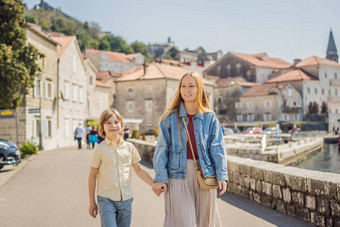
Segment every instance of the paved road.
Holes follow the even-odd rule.
[[[23,226],[28,227],[81,227],[100,226],[100,218],[94,219],[88,215],[87,209],[88,205],[87,184],[87,177],[89,169],[88,164],[92,151],[90,150],[62,149],[58,150],[45,151],[36,156],[30,161],[19,171],[7,181],[8,177],[21,167],[10,168],[0,171],[0,227],[19,227]],[[254,227],[259,226],[311,226],[310,224],[284,215],[278,212],[262,206],[254,202],[232,194],[228,193],[218,200],[218,204],[222,220],[225,226],[250,226]],[[156,197],[148,186],[134,175],[134,194],[132,227],[160,227],[164,218],[163,201],[163,197]],[[146,163],[142,163],[147,171],[153,176],[153,171],[150,165]]]

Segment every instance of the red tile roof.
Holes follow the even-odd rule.
[[[72,41],[76,40],[76,36],[66,36],[62,37],[52,37],[52,39],[62,45],[58,45],[57,50],[58,54],[56,55],[58,55],[58,59],[62,56],[65,51],[71,43]]]
[[[271,93],[275,94],[275,91],[276,93],[278,89],[281,90],[287,85],[289,84],[281,84],[277,86],[276,84],[272,83],[270,84],[265,84],[254,86],[252,87],[243,94],[242,93],[241,97],[260,96],[264,96],[271,95]]]
[[[314,66],[324,65],[335,66],[340,66],[340,64],[334,61],[328,59],[317,57],[319,56],[313,56],[303,60],[296,65],[296,67]]]
[[[113,52],[101,50],[91,49],[86,49],[86,51],[84,51],[88,54],[92,54],[90,55],[96,56],[102,53],[103,52],[108,55],[108,58],[105,60],[109,61],[118,62],[129,63],[134,62],[128,58],[131,58],[137,56],[139,53],[127,55],[125,53]]]
[[[247,54],[243,54],[234,52],[231,52],[229,53],[240,58],[256,66],[263,67],[273,68],[277,69],[276,68],[282,69],[283,68],[287,68],[291,66],[291,64],[283,60],[278,58],[274,58],[268,57],[266,53],[257,54],[251,55]]]
[[[141,68],[133,73],[127,74],[116,80],[119,81],[126,81],[139,80],[160,79],[167,78],[169,79],[180,80],[185,73],[189,72],[181,67],[180,67],[163,64],[157,63],[151,63],[146,69],[146,73],[144,76],[144,68]],[[207,85],[215,86],[215,84],[207,80],[203,79],[203,83]]]
[[[98,87],[111,88],[111,86],[107,85],[102,82],[98,80],[96,80],[96,86]]]
[[[265,82],[266,83],[271,83],[284,82],[293,81],[310,80],[316,80],[318,79],[314,77],[303,71],[299,69],[295,69],[297,70],[292,70],[288,72],[278,76]]]
[[[96,79],[100,81],[105,82],[111,78],[113,77],[117,78],[121,76],[121,75],[118,74],[110,71],[100,71],[96,73]]]

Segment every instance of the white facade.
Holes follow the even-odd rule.
[[[272,68],[262,67],[258,67],[257,65],[256,70],[256,83],[263,83],[270,79],[271,76],[274,69]]]
[[[60,100],[59,107],[60,114],[59,115],[60,124],[59,137],[63,147],[68,146],[75,146],[74,135],[75,129],[80,123],[83,127],[88,115],[86,105],[87,107],[87,82],[88,80],[82,56],[76,39],[74,39],[60,57],[59,64],[60,86],[59,90],[63,95],[64,99]]]

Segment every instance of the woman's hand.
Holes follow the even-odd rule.
[[[223,180],[224,181],[218,181],[219,189],[221,190],[219,194],[220,195],[224,194],[226,192],[227,186],[227,182]]]
[[[95,203],[90,203],[89,208],[89,213],[92,217],[96,218],[96,217],[98,214],[98,207],[96,203],[94,202]]]
[[[154,193],[158,196],[160,196],[162,193],[163,191],[166,195],[167,189],[167,185],[165,183],[161,182],[154,182],[152,186],[152,189]]]

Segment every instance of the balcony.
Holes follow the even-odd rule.
[[[283,106],[282,108],[282,112],[285,113],[300,113],[302,108],[301,107],[297,107]]]

